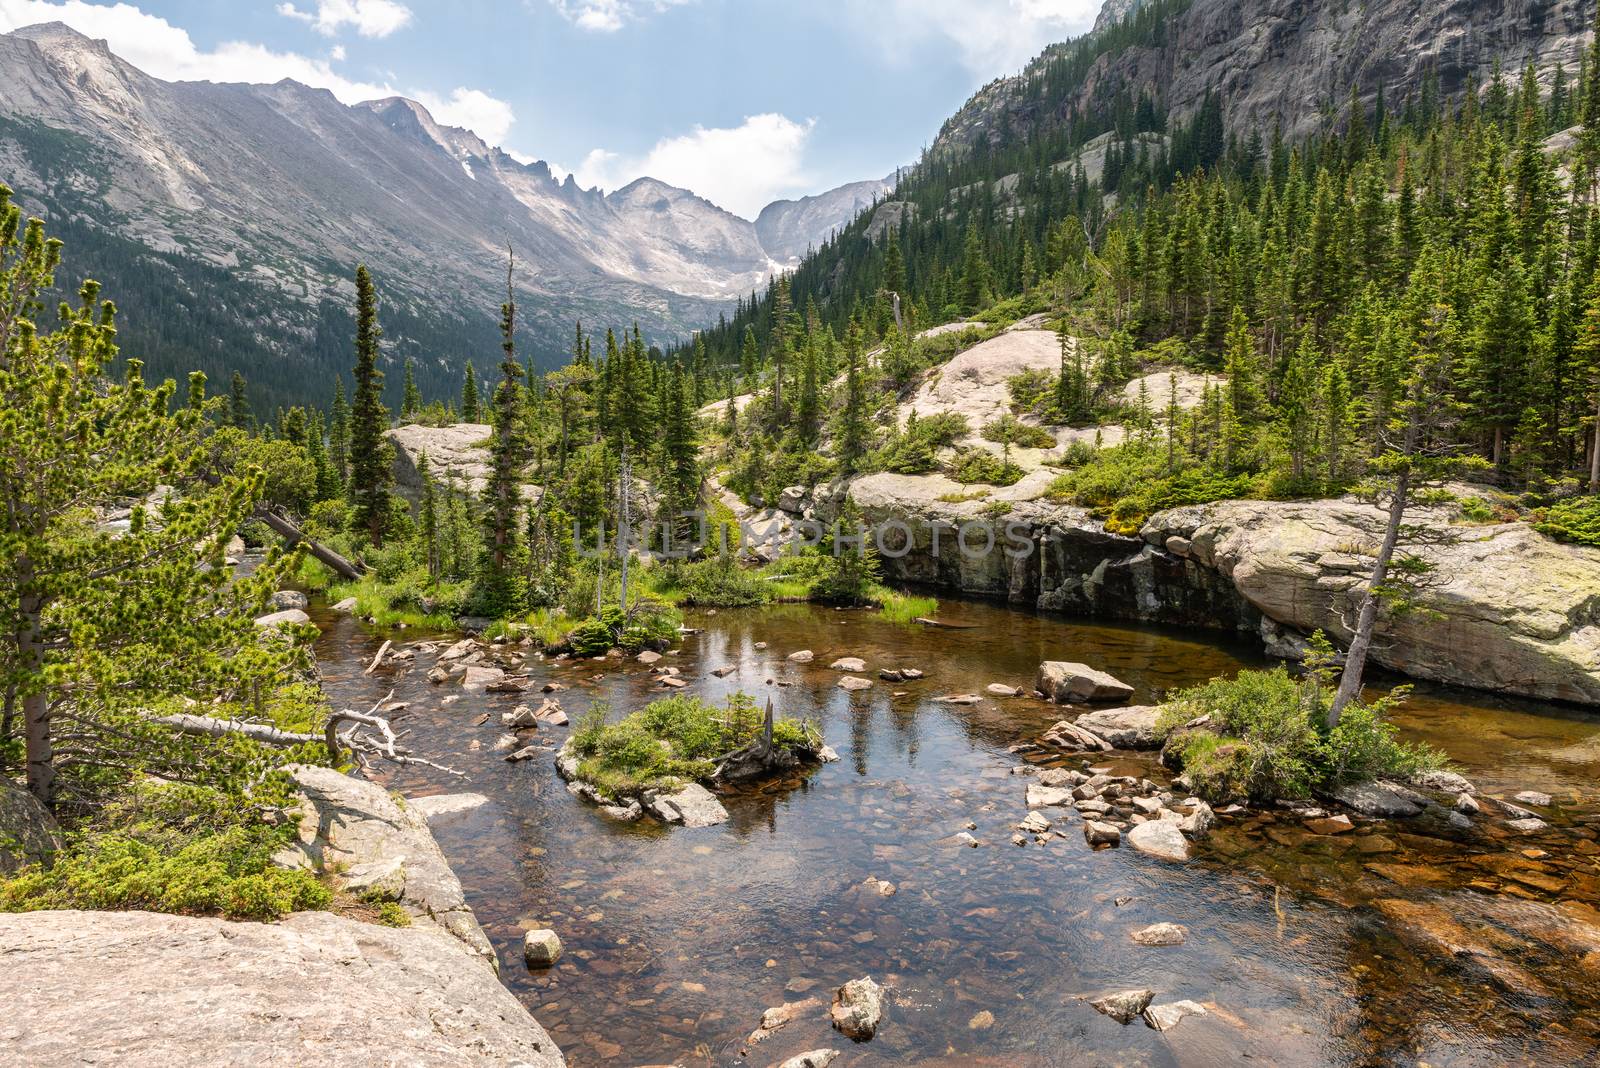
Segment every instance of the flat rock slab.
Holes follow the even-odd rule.
[[[537,1068],[560,1068],[565,1062],[554,1042],[488,968],[470,956],[454,938],[432,926],[393,929],[324,913],[297,913],[274,925],[136,912],[47,911],[0,916],[0,999],[8,1008],[0,1033],[5,1060],[21,1064],[115,1064],[137,1068],[167,1068],[186,1064],[367,1066],[376,1062],[428,1066],[525,1064]]]
[[[1186,861],[1189,857],[1189,845],[1177,824],[1166,820],[1158,820],[1137,825],[1130,829],[1126,836],[1127,843],[1141,852],[1166,860],[1178,862]]]
[[[1144,1011],[1143,1016],[1148,1026],[1158,1031],[1168,1031],[1175,1027],[1187,1016],[1207,1016],[1207,1010],[1200,1004],[1191,1000],[1184,1000],[1161,1005],[1151,1005]]]
[[[1424,806],[1416,796],[1389,785],[1377,782],[1364,782],[1341,787],[1332,794],[1333,798],[1361,815],[1374,818],[1405,818],[1417,815],[1423,811]]]
[[[832,670],[847,672],[862,672],[866,670],[865,662],[861,658],[853,657],[842,657],[832,662],[829,666]]]
[[[254,619],[255,625],[263,629],[271,629],[285,626],[310,624],[311,620],[307,613],[297,607],[267,614]]]
[[[657,816],[668,823],[677,823],[690,828],[702,828],[728,822],[729,814],[723,805],[709,790],[697,783],[691,783],[675,793],[660,795],[651,800],[649,808]]]
[[[487,803],[487,797],[477,793],[453,793],[408,799],[407,806],[420,814],[431,823],[435,821],[473,811]]]
[[[1044,661],[1038,668],[1034,688],[1056,703],[1124,701],[1133,695],[1134,688],[1107,673],[1078,662]]]
[[[1129,707],[1091,711],[1079,717],[1073,724],[1077,729],[1087,731],[1103,739],[1113,748],[1137,750],[1155,749],[1161,745],[1155,728],[1161,711],[1160,706],[1129,706]]]
[[[1169,946],[1183,944],[1187,937],[1187,929],[1181,925],[1169,922],[1160,922],[1134,932],[1129,936],[1138,944],[1152,947]]]

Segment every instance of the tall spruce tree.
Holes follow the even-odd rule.
[[[390,521],[392,473],[391,450],[384,436],[391,420],[382,399],[383,373],[378,367],[381,330],[378,324],[376,295],[371,276],[363,264],[356,271],[357,306],[356,363],[354,370],[355,392],[350,421],[349,463],[350,467],[349,490],[355,512],[356,523],[373,545],[381,546]]]

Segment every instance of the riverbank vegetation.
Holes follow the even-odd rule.
[[[1337,673],[1329,644],[1317,635],[1304,673],[1294,674],[1282,666],[1269,670],[1248,670],[1181,691],[1169,699],[1156,725],[1164,739],[1163,760],[1187,776],[1197,796],[1216,803],[1235,801],[1267,802],[1306,798],[1353,783],[1384,777],[1403,782],[1421,771],[1444,767],[1444,756],[1430,747],[1400,741],[1388,716],[1409,691],[1402,686],[1371,702],[1354,701],[1343,709],[1336,724],[1330,727],[1328,713],[1335,700]]]
[[[718,760],[760,739],[764,728],[764,716],[753,699],[743,693],[732,695],[722,709],[690,696],[664,697],[617,721],[608,724],[608,707],[597,703],[577,724],[565,751],[578,761],[577,777],[614,802],[636,798],[649,789],[672,792],[691,782],[708,781],[716,770]],[[812,725],[786,718],[774,718],[771,739],[780,763],[794,764],[821,746],[820,733]]]

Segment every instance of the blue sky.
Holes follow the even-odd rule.
[[[1046,44],[1083,32],[1092,22],[1101,0],[387,0],[139,0],[113,4],[76,0],[0,0],[0,31],[54,18],[110,42],[114,52],[162,78],[270,82],[285,77],[327,87],[346,102],[397,93],[420,99],[446,123],[466,126],[523,159],[541,158],[587,184],[613,189],[645,173],[688,188],[747,218],[772,199],[814,193],[851,180],[881,177],[916,157],[944,119],[983,83],[1017,68]]]

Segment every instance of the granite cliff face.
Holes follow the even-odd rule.
[[[1267,140],[1276,121],[1290,138],[1316,131],[1328,106],[1341,111],[1354,83],[1370,106],[1381,86],[1392,103],[1416,92],[1431,75],[1442,97],[1456,96],[1472,80],[1487,81],[1497,61],[1513,74],[1531,60],[1546,79],[1559,61],[1574,75],[1593,7],[1581,0],[1377,0],[1363,4],[1323,3],[1300,0],[1193,0],[1169,15],[1155,41],[1101,54],[1081,81],[1056,98],[1035,99],[1026,91],[1051,52],[1014,77],[1000,79],[981,90],[945,126],[932,151],[958,151],[1061,122],[1073,111],[1085,112],[1108,103],[1123,91],[1164,101],[1173,116],[1185,117],[1198,108],[1208,92],[1220,93],[1227,128],[1245,138],[1257,130]],[[1100,32],[1154,4],[1132,0],[1108,0],[1094,29]]]

